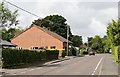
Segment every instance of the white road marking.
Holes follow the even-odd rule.
[[[93,75],[94,75],[100,64],[103,58],[103,56],[98,63],[95,69],[92,74]]]
[[[103,63],[102,61],[102,66],[101,64],[99,75],[101,75]]]

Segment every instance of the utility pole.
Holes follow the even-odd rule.
[[[69,25],[67,25],[67,54],[66,54],[68,57],[69,53],[69,38],[68,40],[69,36]]]

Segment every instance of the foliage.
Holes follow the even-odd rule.
[[[83,45],[87,47],[89,45],[85,42]]]
[[[13,12],[7,8],[5,6],[3,2],[1,3],[0,4],[0,27],[9,27],[13,25],[17,26],[15,25],[17,25],[19,21],[17,19],[18,14],[18,10],[16,10]]]
[[[65,57],[66,55],[66,51],[64,49],[62,52],[62,57]]]
[[[112,46],[112,54],[115,61],[118,61],[118,46]]]
[[[106,36],[105,35],[102,39],[103,47],[104,52],[107,53],[108,53],[111,48],[111,44],[110,39]]]
[[[91,48],[97,52],[98,53],[105,53],[109,52],[110,48],[111,48],[111,44],[109,38],[106,36],[105,35],[102,39],[100,36],[96,35],[97,36],[88,38],[88,44],[89,48]]]
[[[103,51],[103,47],[102,38],[99,37],[101,36],[96,35],[92,40],[92,44],[91,48],[99,53],[102,53]]]
[[[63,17],[59,15],[49,15],[51,16],[47,16],[43,19],[33,20],[35,21],[31,23],[34,24],[44,28],[48,28],[47,29],[56,33],[60,35],[65,38],[67,38],[67,28],[66,19]],[[72,34],[69,26],[69,39],[71,39]]]
[[[51,24],[49,20],[41,19],[37,19],[39,20],[33,20],[35,21],[31,23],[41,27],[46,28],[49,30],[50,30],[50,28]]]
[[[2,31],[2,39],[4,40],[11,41],[9,40],[23,31],[23,30],[12,28],[11,28],[7,30],[4,28]]]
[[[73,56],[77,56],[76,53],[77,51],[75,47],[73,45],[71,48],[72,54]]]
[[[46,60],[51,60],[58,59],[59,50],[48,50],[44,51],[46,52]]]
[[[71,41],[73,42],[73,46],[77,47],[81,47],[79,46],[83,44],[82,41],[82,36],[74,35],[73,34]]]
[[[72,56],[79,56],[80,55],[80,51],[79,47],[71,46],[71,50],[70,48],[71,51],[69,51],[69,55]]]
[[[81,51],[81,55],[87,55],[88,53],[88,51],[86,49],[82,48]]]
[[[112,54],[114,58],[115,61],[120,61],[119,56],[120,58],[120,19],[116,20],[118,21],[112,20],[112,22],[108,24],[107,31],[107,35],[109,38],[111,44]]]
[[[92,43],[92,41],[93,37],[88,37],[88,47],[91,47]]]
[[[20,65],[24,64],[33,63],[38,61],[41,62],[39,61],[51,60],[59,58],[58,57],[58,55],[59,51],[57,50],[47,50],[43,52],[41,52],[30,50],[23,50],[9,49],[3,49],[2,52],[3,61],[2,59],[3,65],[3,67],[6,67]]]
[[[112,22],[108,24],[107,31],[107,35],[111,41],[112,44],[116,46],[120,45],[120,18],[118,21],[112,20]]]

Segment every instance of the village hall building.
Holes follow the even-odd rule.
[[[15,44],[16,46],[17,44],[17,48],[20,49],[28,49],[30,50],[43,48],[50,49],[65,50],[67,46],[67,39],[66,39],[59,35],[53,32],[46,29],[44,29],[40,27],[35,25],[31,25],[30,27],[18,35],[11,39],[11,43]],[[69,42],[70,44],[70,41]]]

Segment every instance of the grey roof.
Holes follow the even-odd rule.
[[[5,46],[16,46],[16,45],[9,42],[5,40],[0,40],[0,45]]]

